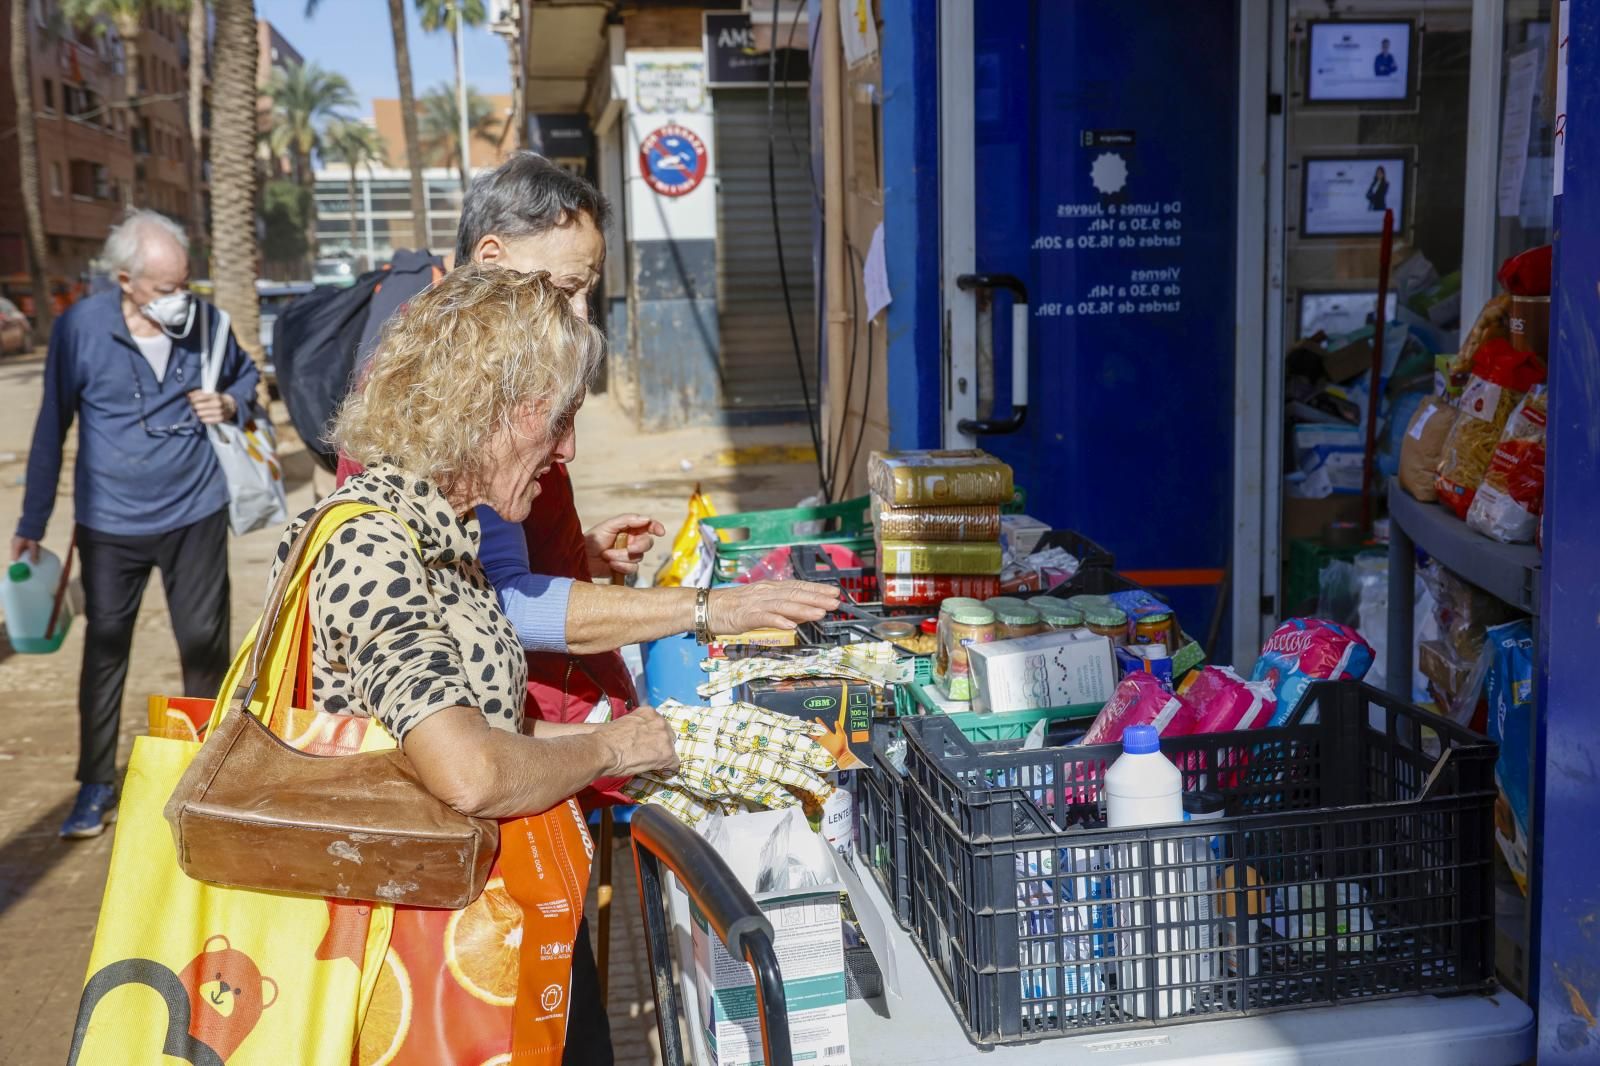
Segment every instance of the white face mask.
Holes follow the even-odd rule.
[[[191,294],[185,290],[180,290],[159,297],[142,306],[141,312],[171,336],[180,338],[186,336],[192,327],[196,306]]]

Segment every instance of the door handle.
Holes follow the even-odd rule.
[[[974,436],[1007,434],[1017,431],[1024,423],[1028,400],[1028,333],[1029,311],[1026,287],[1018,277],[1010,274],[960,274],[955,280],[960,290],[978,293],[980,301],[997,289],[1005,289],[1013,293],[1012,322],[1012,413],[1003,419],[963,419],[957,424],[960,432]]]

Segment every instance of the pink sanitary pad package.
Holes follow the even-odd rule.
[[[1099,713],[1081,742],[1086,745],[1120,742],[1124,730],[1130,725],[1153,725],[1162,736],[1184,735],[1193,731],[1193,713],[1180,699],[1167,689],[1152,675],[1144,673],[1130,673],[1121,680],[1112,696]]]
[[[1246,681],[1230,668],[1223,666],[1206,666],[1190,673],[1179,688],[1179,696],[1190,708],[1196,721],[1192,733],[1213,733],[1255,729],[1265,726],[1272,716],[1277,705],[1277,697],[1271,685],[1264,681]]]

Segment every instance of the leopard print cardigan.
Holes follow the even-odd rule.
[[[435,484],[382,464],[349,479],[330,499],[369,503],[393,514],[365,514],[346,523],[326,546],[312,571],[311,615],[313,632],[312,699],[315,710],[374,717],[399,743],[419,722],[438,710],[458,705],[477,707],[493,728],[521,730],[527,666],[514,631],[478,561],[479,527],[474,512],[458,517]],[[314,508],[299,515],[284,533],[273,569],[275,575]],[[416,534],[420,554],[406,529]]]

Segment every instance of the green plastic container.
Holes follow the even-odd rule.
[[[1300,610],[1303,604],[1317,599],[1320,589],[1320,573],[1328,562],[1336,560],[1350,561],[1367,548],[1363,545],[1341,548],[1327,547],[1315,538],[1299,538],[1290,541],[1287,592],[1283,610],[1285,614]]]
[[[873,546],[869,495],[822,506],[748,512],[716,516],[702,521],[702,527],[708,527],[718,534],[716,573],[717,580],[734,580],[742,567],[754,564],[759,558],[775,549],[800,544],[836,544],[859,553],[869,552]],[[823,522],[822,533],[803,532],[807,523]]]
[[[938,714],[949,719],[972,740],[981,742],[1024,738],[1037,722],[1086,718],[1093,718],[1101,709],[1101,703],[983,714],[969,711],[947,714],[926,690],[926,683],[895,686],[895,705],[898,716]]]

